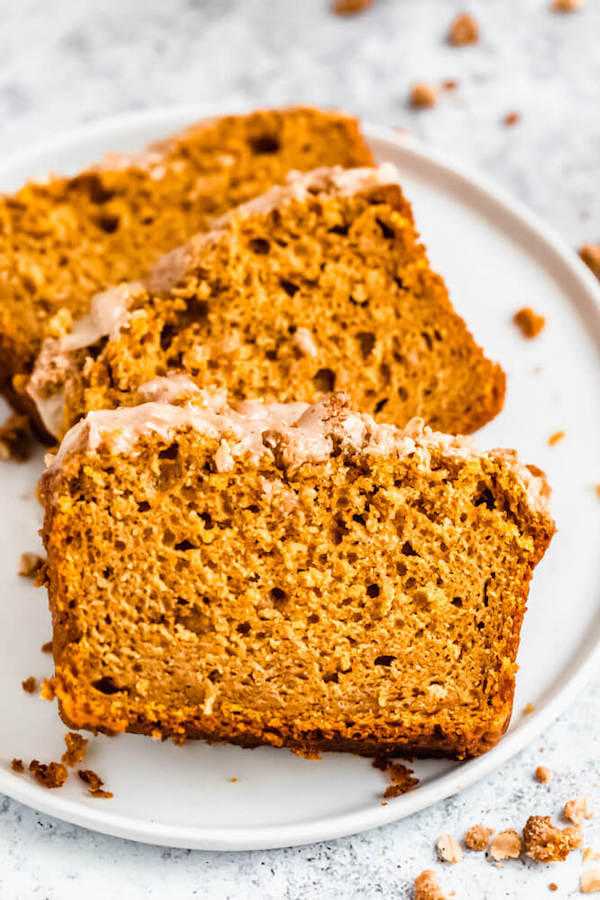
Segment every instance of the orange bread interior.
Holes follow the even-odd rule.
[[[469,441],[429,432],[417,420],[401,431],[352,412],[341,397],[327,397],[315,406],[249,403],[236,412],[214,398],[206,409],[193,398],[177,406],[153,401],[136,408],[91,413],[66,436],[59,456],[42,479],[48,588],[54,626],[55,690],[64,720],[70,727],[229,741],[246,746],[283,745],[308,753],[324,749],[462,757],[480,754],[496,743],[510,721],[519,635],[532,573],[555,529],[547,507],[547,486],[540,470],[522,466],[512,451],[478,452]]]

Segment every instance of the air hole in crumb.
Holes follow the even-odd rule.
[[[353,521],[354,521],[364,526],[366,525],[366,521],[363,515],[358,514],[354,514],[352,517]]]
[[[369,597],[374,598],[380,596],[380,587],[376,584],[370,584],[367,588],[366,592]]]
[[[299,290],[299,286],[288,280],[284,279],[280,279],[280,284],[282,288],[290,297],[294,297],[298,290]]]
[[[327,393],[332,391],[335,385],[336,376],[332,370],[324,368],[319,370],[313,377],[313,383],[316,390],[320,392]]]
[[[357,332],[356,337],[362,357],[365,359],[371,354],[376,342],[376,337],[374,333],[370,332]]]
[[[100,205],[108,201],[114,196],[114,192],[106,189],[103,184],[99,176],[95,174],[87,174],[79,176],[72,180],[70,187],[76,190],[82,190],[87,193],[90,201],[96,205]]]
[[[428,350],[430,350],[431,351],[433,344],[432,338],[428,332],[422,331],[421,335],[427,346]]]
[[[149,511],[151,507],[149,502],[147,501],[141,501],[138,505],[138,511],[140,512],[144,512]]]
[[[401,277],[394,277],[394,280],[400,290],[406,290],[406,288],[403,281]]]
[[[204,526],[205,530],[209,530],[214,527],[214,524],[210,513],[206,512],[199,513],[199,518],[204,522]]]
[[[346,236],[349,231],[349,225],[335,225],[328,229],[328,233],[333,233],[342,236]]]
[[[171,324],[167,324],[163,326],[160,335],[160,347],[164,352],[168,351],[173,341],[175,334],[175,327]]]
[[[350,296],[349,295],[349,300],[353,305],[358,306],[363,308],[367,306],[369,301],[368,298],[363,301],[357,301],[354,297]]]
[[[113,567],[109,566],[104,569],[102,574],[104,578],[109,579],[113,574]]]
[[[403,545],[401,549],[402,554],[408,556],[418,556],[418,553],[414,549],[409,541],[406,541]]]
[[[238,633],[244,635],[248,635],[251,629],[251,626],[249,622],[245,622],[238,624],[237,629]]]
[[[328,673],[324,675],[322,679],[324,683],[338,683],[339,679],[338,672],[334,672],[332,673]]]
[[[416,587],[417,583],[415,578],[413,576],[409,576],[406,580],[404,584],[404,587],[408,590],[412,590]]]
[[[374,665],[378,665],[385,666],[389,667],[393,661],[397,659],[397,657],[390,655],[379,655],[374,661]]]
[[[408,393],[406,389],[404,387],[400,386],[397,391],[399,397],[404,403],[408,398]]]
[[[277,153],[280,148],[280,142],[276,136],[268,134],[263,134],[258,136],[249,138],[248,142],[253,153],[257,155],[265,155]]]
[[[377,224],[381,230],[383,235],[387,239],[391,239],[395,237],[395,231],[391,228],[384,222],[378,218],[376,220]]]
[[[115,683],[112,677],[108,676],[105,676],[93,682],[92,681],[92,686],[99,691],[107,695],[111,695],[123,690],[123,688],[119,688]]]
[[[473,500],[473,505],[477,507],[484,503],[489,510],[493,510],[495,507],[495,499],[493,494],[488,488],[484,488]]]
[[[197,548],[192,543],[186,539],[174,545],[174,549],[180,551],[185,551]]]
[[[217,683],[222,681],[222,674],[217,669],[213,669],[208,675],[208,679],[213,683]]]
[[[377,402],[374,408],[374,413],[375,415],[382,411],[388,402],[389,398],[385,397],[387,398],[383,398]]]
[[[177,458],[179,449],[179,445],[177,443],[173,443],[163,450],[159,452],[158,457],[162,459],[166,459],[173,460]]]
[[[271,589],[270,594],[272,601],[276,604],[280,604],[284,602],[287,598],[287,593],[279,587],[275,587]]]
[[[249,241],[249,247],[252,252],[256,254],[264,255],[268,254],[270,249],[270,245],[269,241],[263,238],[254,238]]]
[[[108,234],[112,234],[116,232],[119,226],[120,221],[118,216],[103,214],[97,218],[96,223],[99,228]]]
[[[458,597],[454,597],[451,602],[455,607],[462,608],[463,604],[463,602],[462,598]]]
[[[405,564],[401,562],[397,562],[399,563],[396,563],[396,568],[397,574],[401,577],[403,577],[407,572],[407,568]]]

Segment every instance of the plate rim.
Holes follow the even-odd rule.
[[[237,851],[288,847],[335,839],[400,820],[441,800],[474,783],[497,768],[525,747],[565,709],[585,686],[600,661],[600,643],[599,639],[587,649],[559,689],[541,703],[517,730],[506,735],[497,746],[486,754],[468,762],[403,797],[401,803],[378,804],[348,813],[330,815],[290,825],[232,828],[157,824],[101,809],[90,809],[80,803],[52,794],[43,794],[37,785],[17,779],[8,768],[0,768],[0,791],[21,803],[70,823],[109,835],[141,842],[189,849]],[[361,126],[367,140],[393,144],[409,158],[431,164],[447,179],[454,179],[474,190],[484,206],[492,202],[502,213],[521,225],[579,285],[585,305],[593,315],[600,316],[600,285],[585,265],[557,232],[510,193],[476,170],[409,133],[363,120]],[[22,168],[41,156],[56,153],[70,145],[103,136],[108,131],[125,131],[142,128],[172,130],[176,121],[194,120],[223,112],[217,105],[203,104],[152,108],[103,118],[68,130],[49,139],[37,142],[24,153],[14,153],[0,160],[0,179],[13,168]],[[254,107],[249,104],[242,112]]]

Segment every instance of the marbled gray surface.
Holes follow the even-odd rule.
[[[0,0],[0,155],[7,155],[77,124],[131,109],[177,103],[220,104],[225,111],[241,105],[308,101],[347,108],[374,121],[404,127],[479,168],[529,204],[571,244],[600,239],[600,1],[591,0],[580,13],[560,16],[549,11],[549,0],[473,0],[469,5],[481,24],[482,38],[477,47],[451,48],[443,41],[450,20],[463,7],[452,0],[376,0],[371,11],[348,20],[329,15],[328,0],[56,0]],[[409,897],[413,877],[424,868],[435,867],[446,890],[461,898],[534,898],[548,896],[551,880],[560,886],[556,898],[575,894],[582,865],[580,853],[563,865],[545,866],[509,861],[500,869],[471,853],[459,867],[436,864],[432,845],[441,832],[460,836],[469,825],[480,821],[495,827],[521,826],[530,813],[558,814],[565,800],[590,789],[599,817],[586,825],[586,844],[600,851],[600,681],[599,677],[574,705],[527,750],[483,782],[403,822],[358,836],[306,848],[240,854],[191,852],[146,846],[98,835],[39,814],[5,798],[0,804],[0,894],[1,900],[95,898],[236,898],[292,900],[299,898]],[[444,94],[435,110],[410,111],[405,100],[412,81],[436,82],[457,78],[459,89]],[[532,772],[541,761],[558,773],[548,786],[536,784]],[[511,129],[501,125],[505,113],[519,111],[522,121]]]

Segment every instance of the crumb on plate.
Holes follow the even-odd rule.
[[[11,761],[11,771],[18,773],[23,773],[25,770],[24,764],[22,759],[18,758],[13,758]]]
[[[67,749],[63,754],[61,758],[63,763],[69,766],[73,766],[77,763],[83,761],[88,743],[88,739],[83,738],[83,736],[75,732],[67,732],[65,735],[65,742]]]
[[[18,574],[23,577],[32,578],[36,578],[42,567],[45,561],[39,554],[31,552],[25,552],[20,555],[19,561]]]
[[[25,692],[32,694],[35,692],[37,684],[36,679],[32,676],[31,676],[22,681],[22,687]]]
[[[548,445],[553,446],[564,438],[566,434],[565,430],[560,430],[553,433],[548,439]]]
[[[29,771],[40,784],[49,789],[59,788],[66,782],[68,775],[68,770],[64,764],[55,762],[44,764],[34,759],[29,763]]]
[[[503,119],[503,123],[506,127],[510,127],[518,124],[521,120],[521,114],[515,111],[511,111],[505,115]]]
[[[545,325],[545,318],[537,313],[530,307],[523,307],[516,312],[513,318],[513,322],[519,327],[523,336],[530,339],[539,336]]]

